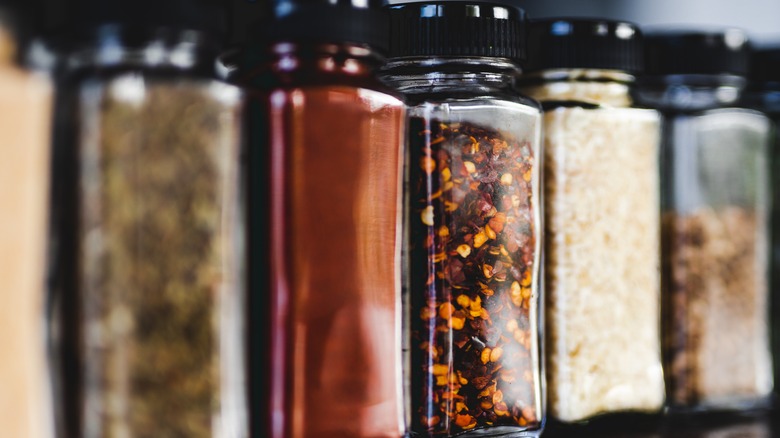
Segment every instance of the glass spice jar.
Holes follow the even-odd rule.
[[[400,277],[401,246],[402,146],[404,133],[404,105],[376,76],[387,44],[387,20],[379,1],[272,1],[273,11],[253,28],[253,36],[242,51],[243,65],[232,76],[246,88],[249,171],[250,268],[250,338],[252,354],[250,363],[254,412],[253,435],[271,438],[336,437],[402,437]]]
[[[58,79],[57,138],[55,149],[56,274],[54,296],[59,313],[55,322],[60,364],[60,414],[64,436],[146,436],[247,437],[243,351],[244,252],[239,163],[241,95],[238,88],[216,81],[213,70],[217,53],[221,4],[208,0],[190,1],[184,10],[176,0],[86,0],[74,6],[77,19]]]
[[[654,110],[635,108],[630,91],[643,67],[642,35],[637,26],[629,23],[604,20],[550,18],[531,22],[529,34],[529,62],[520,83],[522,92],[540,101],[545,109],[544,119],[546,306],[546,364],[549,415],[563,422],[581,422],[597,415],[627,411],[658,412],[664,404],[664,386],[661,359],[660,321],[661,315],[660,281],[658,156],[660,137],[660,115]]]
[[[0,222],[0,328],[0,423],[3,437],[45,438],[53,436],[54,429],[43,319],[46,315],[44,285],[46,261],[46,230],[48,211],[51,117],[51,87],[48,78],[33,72],[18,61],[27,50],[23,35],[30,33],[31,22],[18,2],[0,1],[0,150],[3,160],[0,164],[0,207],[3,213]]]
[[[668,404],[675,410],[737,410],[765,404],[772,388],[772,367],[769,351],[768,306],[768,145],[770,138],[770,121],[757,111],[740,108],[737,103],[745,86],[748,63],[748,44],[746,35],[738,29],[702,32],[680,30],[652,34],[646,38],[647,75],[639,89],[640,101],[661,110],[664,116],[662,159],[662,255],[664,359]]]
[[[407,420],[409,432],[422,436],[486,435],[539,436],[544,420],[540,325],[541,218],[539,153],[541,113],[536,103],[518,94],[513,87],[525,53],[525,17],[522,9],[490,3],[426,2],[391,6],[391,58],[383,72],[383,80],[403,93],[408,103],[406,257],[404,344],[407,351]]]

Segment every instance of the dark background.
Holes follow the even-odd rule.
[[[525,8],[531,17],[571,16],[599,17],[630,20],[644,26],[653,26],[667,24],[705,26],[735,26],[748,30],[755,41],[764,44],[780,40],[780,0],[497,0],[518,4]],[[231,43],[235,43],[243,39],[249,24],[257,20],[261,15],[265,0],[223,0],[232,11],[231,27],[234,31],[230,38]],[[54,29],[58,29],[67,13],[66,0],[21,0],[32,8],[37,10],[36,19],[41,27],[50,32]],[[388,0],[392,3],[400,3],[400,0]]]

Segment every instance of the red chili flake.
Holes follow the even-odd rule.
[[[457,434],[468,430],[510,425],[531,429],[539,426],[536,395],[540,382],[531,355],[539,334],[530,319],[530,301],[535,287],[532,274],[536,267],[533,180],[534,153],[530,143],[489,129],[466,123],[452,125],[416,118],[410,122],[412,163],[422,163],[410,169],[411,208],[410,251],[411,337],[418,348],[412,348],[412,396],[416,415],[412,430],[427,434]],[[438,370],[447,370],[447,374],[432,374],[431,364]]]

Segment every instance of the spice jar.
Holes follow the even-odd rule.
[[[660,313],[659,192],[658,159],[661,119],[656,111],[634,107],[631,91],[643,66],[642,35],[635,25],[619,21],[551,18],[532,22],[529,34],[529,62],[521,83],[522,91],[543,103],[544,110],[546,329],[546,353],[549,415],[566,422],[582,421],[596,415],[624,411],[659,411],[664,401],[664,385],[661,364]]]
[[[678,409],[735,409],[755,406],[767,400],[772,384],[767,318],[768,216],[768,146],[770,131],[770,121],[759,112],[738,107],[737,102],[745,85],[748,62],[747,36],[740,30],[700,32],[683,30],[654,34],[646,38],[647,75],[639,90],[642,101],[662,110],[664,117],[662,160],[662,256],[664,357],[668,404]]]
[[[200,0],[183,3],[170,0],[86,0],[74,5],[76,18],[68,52],[63,55],[67,64],[59,79],[57,142],[55,148],[57,239],[55,297],[59,311],[60,411],[65,436],[142,436],[247,437],[242,324],[244,251],[239,178],[239,145],[241,96],[238,89],[215,80],[213,69],[219,45],[221,6],[218,1]]]
[[[251,375],[254,411],[253,435],[272,438],[335,437],[399,437],[403,434],[401,417],[400,272],[403,105],[375,76],[387,44],[387,22],[379,1],[286,0],[272,3],[272,12],[251,31],[254,35],[244,48],[244,65],[232,76],[247,88],[247,127],[249,142],[250,293]]]
[[[384,80],[405,95],[408,105],[407,171],[408,175],[405,283],[407,370],[408,428],[412,433],[428,436],[503,434],[540,435],[544,418],[540,348],[540,289],[541,221],[539,156],[541,113],[536,103],[514,91],[514,81],[525,55],[525,16],[520,8],[480,2],[425,2],[391,6],[391,58],[384,71]]]
[[[0,422],[3,436],[34,438],[51,437],[53,432],[52,412],[44,331],[45,305],[44,282],[45,276],[46,224],[48,217],[49,150],[51,108],[51,89],[48,79],[30,71],[17,61],[25,50],[21,35],[27,32],[19,2],[0,1],[0,150],[4,160],[0,165],[0,206],[3,216],[0,226],[0,347]]]

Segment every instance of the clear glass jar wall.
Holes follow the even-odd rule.
[[[531,436],[539,434],[544,416],[540,348],[540,179],[539,152],[541,116],[538,106],[512,92],[517,67],[510,62],[494,59],[438,59],[426,66],[426,72],[408,73],[409,68],[421,67],[414,61],[390,62],[384,79],[407,96],[409,106],[407,230],[406,326],[404,334],[408,349],[409,430],[429,436],[514,433]],[[466,73],[441,73],[437,71],[462,71]],[[478,71],[476,66],[492,66]]]
[[[237,88],[219,82],[197,71],[214,60],[201,59],[202,34],[186,31],[167,38],[150,38],[144,46],[122,46],[122,29],[106,29],[91,47],[69,56],[71,70],[63,75],[57,151],[61,187],[58,192],[59,240],[57,291],[61,309],[64,426],[72,436],[246,436],[242,323],[244,243],[240,196],[239,150],[240,94]]]
[[[661,365],[660,320],[661,306],[659,264],[659,192],[658,159],[660,135],[660,117],[655,110],[633,108],[630,92],[635,77],[616,70],[561,70],[544,71],[524,78],[520,90],[544,104],[545,221],[547,378],[550,415],[565,422],[582,421],[599,414],[627,411],[659,411],[664,401],[664,386]]]
[[[644,102],[664,110],[665,122],[662,175],[663,183],[662,247],[663,251],[665,362],[669,405],[684,409],[723,409],[751,407],[765,403],[772,388],[771,358],[769,352],[768,301],[768,146],[770,138],[770,121],[759,112],[733,107],[744,85],[744,79],[733,76],[700,76],[688,75],[642,86],[640,96]]]

